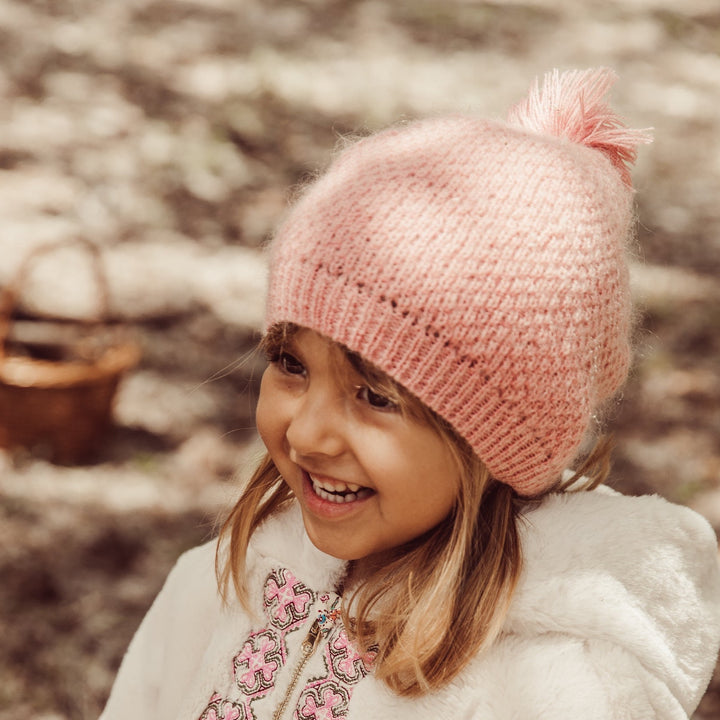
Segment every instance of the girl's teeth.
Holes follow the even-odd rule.
[[[371,492],[366,488],[362,488],[358,485],[341,483],[330,486],[333,490],[328,490],[326,486],[321,485],[320,483],[310,476],[314,492],[320,497],[330,502],[338,504],[348,503],[364,497]]]
[[[351,502],[357,499],[357,495],[355,493],[339,494],[332,494],[320,488],[315,488],[315,492],[322,498],[337,504],[341,504]]]
[[[346,483],[338,481],[324,481],[322,482],[317,480],[310,474],[310,478],[314,486],[321,488],[329,492],[344,493],[350,492],[355,494],[361,488],[358,484]]]

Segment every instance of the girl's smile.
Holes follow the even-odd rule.
[[[263,376],[257,412],[258,429],[276,466],[299,501],[308,535],[317,547],[333,556],[353,561],[386,552],[425,533],[448,516],[457,498],[460,474],[449,444],[437,429],[403,411],[398,403],[372,387],[339,346],[313,331],[301,328],[271,362]]]
[[[342,517],[357,510],[358,506],[371,497],[373,493],[372,489],[351,484],[356,490],[350,490],[346,483],[315,476],[303,471],[302,498],[310,511],[319,517],[336,518]],[[331,490],[334,487],[338,489]]]
[[[323,499],[332,503],[339,504],[345,504],[362,500],[368,497],[372,494],[372,490],[353,483],[347,483],[314,475],[310,473],[306,473],[309,482],[313,493]]]

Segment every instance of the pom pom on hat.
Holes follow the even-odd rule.
[[[630,298],[624,248],[632,227],[632,194],[626,164],[635,157],[635,144],[647,141],[646,134],[625,128],[601,100],[614,76],[605,70],[550,75],[542,90],[536,84],[527,100],[512,111],[509,125],[460,115],[417,121],[363,139],[340,153],[326,174],[308,188],[282,224],[272,244],[266,325],[287,321],[310,328],[354,350],[395,379],[446,420],[467,440],[495,477],[525,496],[540,493],[552,486],[576,454],[597,406],[612,396],[624,381],[629,363]]]
[[[512,126],[561,138],[599,150],[607,156],[620,173],[623,180],[628,186],[633,185],[628,167],[636,162],[638,144],[651,143],[651,136],[647,130],[631,129],[604,101],[607,93],[617,79],[617,75],[609,68],[595,68],[582,71],[577,70],[560,73],[557,69],[545,75],[542,88],[537,77],[527,98],[511,108],[508,114],[508,123]]]

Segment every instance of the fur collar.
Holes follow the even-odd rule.
[[[625,497],[605,487],[594,491],[550,495],[524,513],[521,528],[524,562],[522,575],[507,616],[503,632],[506,636],[539,636],[553,633],[614,644],[638,657],[650,672],[661,679],[688,714],[697,703],[709,680],[708,653],[716,651],[720,630],[720,578],[715,560],[716,539],[709,525],[694,512],[656,497]],[[261,526],[251,544],[259,576],[271,567],[291,567],[305,583],[317,590],[335,589],[345,572],[346,563],[315,549],[305,532],[299,507],[295,504]]]

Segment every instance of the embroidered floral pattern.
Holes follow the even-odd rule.
[[[268,627],[251,633],[233,659],[233,678],[235,690],[230,693],[233,699],[224,698],[218,693],[213,694],[200,720],[255,720],[259,717],[270,716],[262,699],[269,695],[275,685],[278,673],[289,662],[297,662],[288,652],[287,637],[302,627],[308,629],[311,612],[315,612],[323,637],[322,654],[315,658],[315,676],[297,689],[301,692],[293,715],[294,720],[338,720],[345,718],[354,686],[371,671],[375,653],[360,655],[351,644],[344,629],[339,608],[340,599],[336,594],[324,593],[319,596],[294,576],[288,569],[272,570],[266,579],[263,597],[263,607],[269,622]],[[262,708],[253,708],[259,700]]]
[[[240,706],[228,700],[224,700],[217,692],[211,698],[208,706],[200,717],[200,720],[246,720],[244,709]]]
[[[334,720],[345,717],[350,697],[350,693],[342,687],[331,681],[322,681],[312,686],[308,686],[303,693],[294,716],[294,720]]]
[[[322,633],[327,636],[332,629],[341,619],[341,612],[339,608],[340,598],[338,595],[332,603],[329,608],[318,610],[318,622]],[[331,598],[328,594],[322,594],[319,599],[326,607],[330,602]]]
[[[308,618],[310,605],[315,601],[315,594],[287,570],[279,569],[270,574],[266,582],[264,596],[264,606],[271,623],[282,630],[288,631],[303,623]]]
[[[360,655],[351,644],[343,627],[338,621],[330,634],[330,638],[324,649],[323,657],[326,675],[307,684],[301,694],[293,720],[334,720],[346,717],[349,702],[355,685],[371,671],[375,653],[369,653],[364,656]]]
[[[342,629],[329,642],[325,653],[331,668],[331,676],[348,685],[354,685],[367,675],[374,659],[374,653],[364,657],[359,654],[351,644],[344,629]]]
[[[287,661],[287,650],[285,636],[302,625],[309,616],[311,607],[315,599],[315,594],[286,569],[279,569],[270,573],[265,583],[264,598],[264,608],[271,625],[269,628],[251,634],[241,650],[233,659],[233,670],[236,686],[247,696],[249,704],[264,696],[274,687],[276,674]]]
[[[233,667],[236,684],[248,697],[256,697],[263,696],[272,688],[275,674],[284,662],[284,658],[278,634],[274,630],[270,629],[257,633],[253,633],[245,643],[241,651],[235,657],[233,661]]]

